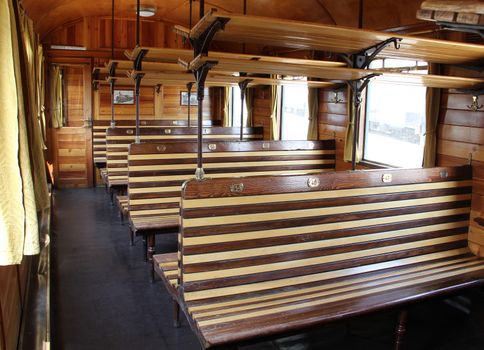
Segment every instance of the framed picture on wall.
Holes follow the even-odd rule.
[[[127,90],[125,89],[121,90],[116,90],[115,88],[114,93],[114,104],[119,105],[130,105],[134,104],[134,90]]]
[[[183,106],[188,106],[188,91],[184,91],[180,92],[180,105]],[[190,105],[192,106],[196,106],[198,102],[197,99],[196,93],[194,93],[192,92],[190,96]]]

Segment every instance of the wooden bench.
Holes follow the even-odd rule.
[[[171,291],[173,297],[179,302],[191,325],[205,348],[222,346],[276,336],[391,307],[404,307],[407,303],[445,294],[484,283],[484,261],[471,254],[468,248],[469,217],[472,191],[471,167],[465,167],[324,173],[319,175],[275,176],[217,179],[202,181],[192,180],[184,184],[181,202],[181,229],[178,255],[156,255],[156,268]],[[403,312],[399,329],[404,330]],[[177,273],[173,275],[173,265],[178,265]],[[401,332],[397,344],[401,345]]]
[[[135,142],[135,128],[109,128],[106,132],[106,150],[108,187],[121,186],[127,187],[128,182],[128,149],[129,145]],[[170,141],[175,141],[180,143],[197,140],[197,128],[193,127],[175,128],[148,128],[140,129],[140,138],[143,143],[151,142]],[[240,136],[240,128],[236,127],[208,127],[203,129],[204,139],[216,141],[221,140],[238,140]],[[252,127],[243,129],[244,140],[259,140],[263,138],[263,127]]]
[[[172,141],[171,142],[153,143],[131,144],[129,152],[128,162],[129,172],[128,203],[130,227],[132,231],[131,242],[136,234],[147,238],[147,256],[150,261],[154,251],[156,234],[179,232],[179,204],[181,187],[184,181],[194,177],[196,166],[197,142],[176,143]],[[216,141],[203,143],[202,147],[206,176],[211,178],[235,176],[317,173],[324,171],[333,171],[335,167],[335,140],[324,141],[244,141],[232,142]]]
[[[110,126],[111,120],[93,120],[93,125],[92,129],[93,135],[93,161],[95,166],[100,169],[105,168],[106,164],[106,131]],[[161,127],[188,127],[188,120],[152,119],[150,120],[140,120],[140,128]],[[132,120],[116,120],[116,128],[134,128],[136,122],[133,118]],[[221,121],[204,120],[203,123],[205,127],[216,126],[221,126]],[[190,122],[192,126],[196,126],[196,119]]]

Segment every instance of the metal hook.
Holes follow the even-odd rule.
[[[339,92],[337,91],[333,91],[334,95],[333,100],[330,101],[330,103],[333,103],[338,104],[342,102],[344,102],[342,101],[344,100],[339,98]]]
[[[479,105],[478,98],[478,97],[479,96],[475,95],[473,96],[472,97],[472,104],[467,106],[471,111],[476,112],[483,108],[484,106],[484,105]]]

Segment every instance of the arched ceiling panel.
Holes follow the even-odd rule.
[[[252,1],[248,0],[248,14],[331,24],[347,26],[357,26],[358,20],[358,8],[359,0],[262,0]],[[28,14],[34,21],[36,30],[40,33],[41,37],[64,24],[83,17],[92,16],[111,16],[111,0],[99,0],[95,1],[83,0],[22,0]],[[364,24],[366,28],[378,29],[401,26],[416,23],[415,14],[422,0],[400,0],[396,1],[366,0],[364,4]],[[188,25],[189,21],[189,0],[142,0],[142,6],[156,7],[155,19],[177,24]],[[205,0],[205,10],[216,8],[222,11],[237,13],[243,13],[243,0]],[[134,18],[136,0],[115,0],[117,17]],[[193,1],[193,23],[197,22],[199,9],[199,1]]]

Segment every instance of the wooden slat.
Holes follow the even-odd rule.
[[[220,40],[265,44],[270,43],[274,46],[290,47],[344,53],[355,53],[393,37],[401,38],[399,50],[390,45],[381,52],[380,56],[406,58],[431,62],[451,64],[478,61],[484,57],[484,46],[401,35],[393,35],[389,33],[335,26],[254,16],[228,15],[211,11],[189,31],[179,26],[174,28],[183,36],[190,32],[190,37],[196,38],[212,23],[218,18],[228,21],[223,30],[216,34],[215,39]]]

